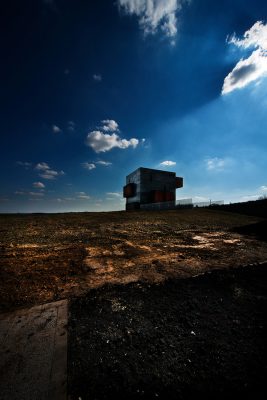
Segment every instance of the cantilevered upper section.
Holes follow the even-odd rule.
[[[176,195],[176,189],[183,187],[183,177],[176,177],[176,173],[167,171],[146,168],[140,167],[126,177],[126,185],[123,189],[123,194],[126,199],[126,210],[146,208],[144,205],[148,205],[154,203],[158,203],[162,204],[162,208],[166,208],[164,203],[169,203],[170,207],[175,205]]]

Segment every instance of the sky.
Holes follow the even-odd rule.
[[[177,199],[191,198],[195,201],[222,200],[226,203],[256,199],[267,194],[267,0],[97,0],[13,0],[1,4],[1,40],[0,183],[0,212],[45,212],[122,210],[126,205],[121,193],[127,175],[139,167],[169,170],[184,178],[184,187],[176,192]]]

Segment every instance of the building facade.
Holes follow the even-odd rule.
[[[175,172],[164,171],[140,167],[126,177],[126,184],[123,189],[123,195],[126,199],[126,210],[143,209],[154,209],[156,204],[158,209],[175,208],[176,194],[176,189],[183,187],[183,177],[177,177]]]

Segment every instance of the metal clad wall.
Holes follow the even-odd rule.
[[[128,206],[128,209],[135,208],[140,205],[152,203],[159,204],[163,207],[162,204],[168,202],[169,204],[166,208],[173,207],[174,207],[175,203],[177,182],[176,177],[176,173],[167,171],[156,170],[147,168],[143,168],[141,167],[136,170],[130,174],[126,177],[126,184],[134,183],[136,186],[136,194],[132,197],[128,197],[126,201],[126,209]]]
[[[140,202],[140,169],[138,169],[133,172],[126,177],[126,184],[133,183],[137,184],[136,185],[136,193],[134,197],[131,197],[126,200],[127,204],[138,202]]]
[[[141,203],[150,203],[153,201],[151,197],[151,191],[164,191],[173,192],[175,197],[175,193],[176,185],[175,179],[176,173],[154,170],[144,168],[140,168],[140,197]]]

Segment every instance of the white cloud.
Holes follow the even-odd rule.
[[[102,76],[99,74],[94,74],[93,77],[94,80],[99,82],[102,81]]]
[[[118,135],[114,133],[112,134],[105,134],[100,131],[92,131],[87,135],[86,144],[93,149],[96,153],[109,151],[110,150],[114,148],[127,149],[125,148],[131,147],[135,148],[138,144],[139,140],[135,138],[131,138],[130,140],[125,139],[121,139]]]
[[[24,191],[15,191],[15,194],[18,195],[25,195],[28,193]]]
[[[92,170],[96,168],[96,165],[93,163],[83,162],[85,163],[82,163],[83,168],[87,169],[88,170]]]
[[[39,163],[38,163],[35,168],[38,170],[44,171],[51,168],[49,166],[47,163],[43,162]]]
[[[244,59],[243,58],[238,62],[230,73],[225,78],[222,90],[222,94],[226,94],[236,89],[240,89],[255,81],[259,81],[259,79],[267,75],[267,24],[265,24],[261,21],[257,21],[249,30],[244,33],[243,39],[238,39],[234,34],[227,42],[245,50],[250,48],[253,50],[250,56]]]
[[[90,198],[91,197],[86,195],[82,195],[77,197],[80,199],[85,200],[89,200]]]
[[[54,125],[53,124],[52,129],[54,133],[59,133],[63,131],[56,125]]]
[[[99,165],[104,166],[108,166],[113,164],[110,162],[99,160],[100,161],[96,161],[89,163],[90,162],[85,162],[80,165],[84,166],[82,167],[90,171],[91,170],[96,169],[96,164]]]
[[[105,166],[109,166],[113,164],[110,162],[99,160],[101,161],[97,161],[94,163],[100,165]]]
[[[40,171],[39,176],[43,178],[43,179],[52,180],[56,179],[56,177],[61,176],[65,174],[64,171],[61,170],[61,171],[52,170],[47,163],[43,162],[39,163],[38,163],[35,168],[36,169]]]
[[[165,166],[172,166],[176,165],[176,162],[172,161],[170,161],[166,160],[166,161],[161,162],[160,165]]]
[[[57,171],[50,169],[48,169],[44,171],[45,172],[38,175],[44,179],[51,180],[53,180],[57,178],[55,177],[61,176],[65,174],[64,171]]]
[[[107,192],[106,195],[111,196],[117,197],[121,197],[123,195],[121,193],[115,192]]]
[[[227,160],[216,157],[213,157],[215,158],[208,158],[205,160],[206,168],[207,170],[212,171],[220,171],[224,169],[226,165],[226,161]]]
[[[41,189],[45,188],[45,185],[41,182],[34,182],[33,185],[34,188],[38,188]]]
[[[75,123],[72,121],[68,121],[67,129],[72,132],[76,131],[75,130]]]
[[[102,128],[102,130],[106,132],[114,132],[119,131],[119,127],[118,123],[114,120],[103,120],[101,121],[103,125]]]
[[[267,49],[267,24],[263,24],[263,22],[262,21],[258,21],[247,31],[243,34],[244,39],[240,39],[236,38],[236,35],[234,35],[230,38],[229,43],[232,43],[239,47],[244,48],[248,48],[252,47],[256,48]]]
[[[177,32],[177,19],[176,15],[178,11],[180,11],[183,5],[189,1],[187,0],[118,0],[118,6],[127,14],[132,15],[136,15],[138,18],[139,24],[141,28],[144,32],[144,34],[155,34],[160,28],[166,36],[172,38],[176,36]]]
[[[78,192],[77,198],[83,200],[87,200],[91,198],[88,194],[87,196],[85,192]]]
[[[42,197],[44,196],[44,193],[40,192],[29,192],[29,195],[33,196]]]
[[[32,163],[28,162],[17,161],[16,164],[25,168],[25,169],[29,169],[32,165]]]
[[[265,192],[267,192],[267,186],[266,185],[262,185],[260,188],[260,191]]]

